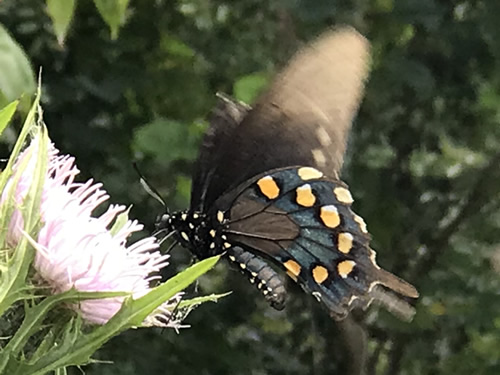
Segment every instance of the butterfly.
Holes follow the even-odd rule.
[[[163,214],[156,225],[159,229],[175,235],[176,242],[187,248],[200,260],[221,253],[232,262],[258,287],[273,307],[283,309],[287,293],[281,276],[270,264],[282,269],[308,293],[322,303],[334,319],[343,319],[354,306],[365,308],[374,298],[383,301],[387,294],[381,293],[380,284],[404,297],[416,298],[419,294],[413,286],[378,266],[375,260],[375,252],[369,247],[370,237],[365,222],[351,210],[353,199],[347,185],[339,179],[348,135],[359,104],[368,70],[369,46],[365,38],[351,28],[345,27],[328,31],[296,54],[252,108],[222,95],[210,117],[210,126],[205,135],[194,172],[190,208],[185,211]]]

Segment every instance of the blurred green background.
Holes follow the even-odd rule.
[[[373,65],[364,100],[353,130],[343,177],[356,197],[355,208],[367,221],[380,264],[415,284],[421,293],[414,322],[405,324],[374,305],[366,312],[356,312],[340,324],[333,322],[314,300],[289,283],[290,299],[286,311],[274,311],[244,278],[224,264],[199,281],[198,289],[205,293],[235,291],[217,304],[204,304],[186,319],[193,327],[180,332],[146,329],[127,332],[112,340],[95,357],[97,362],[82,369],[87,374],[181,374],[186,375],[263,374],[483,374],[500,374],[500,1],[476,0],[302,0],[276,1],[168,0],[142,1],[110,0],[1,0],[0,5],[0,106],[22,95],[27,104],[35,88],[38,71],[42,68],[44,116],[52,139],[61,151],[75,155],[84,180],[91,177],[103,182],[114,203],[133,204],[132,215],[152,227],[155,217],[164,209],[143,191],[130,162],[138,160],[143,173],[166,196],[171,210],[188,207],[190,178],[199,143],[206,127],[205,117],[215,102],[218,90],[250,103],[276,71],[299,46],[333,25],[352,24],[372,41]],[[179,248],[173,251],[171,272],[191,262],[187,251]],[[18,129],[13,125],[0,142],[1,155],[7,156]]]

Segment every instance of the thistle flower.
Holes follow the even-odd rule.
[[[75,182],[75,176],[79,173],[73,157],[63,155],[51,144],[48,149],[48,166],[43,189],[40,210],[42,225],[37,238],[29,240],[37,250],[33,264],[39,279],[51,288],[54,294],[74,289],[84,292],[125,292],[138,299],[150,291],[150,283],[156,278],[155,274],[168,264],[166,255],[161,255],[158,249],[159,245],[154,237],[148,237],[127,246],[126,241],[131,234],[142,230],[144,226],[136,221],[127,220],[121,227],[110,230],[111,225],[127,207],[116,205],[110,205],[106,212],[97,217],[91,216],[92,212],[109,198],[101,185],[90,180],[85,183]],[[7,242],[13,246],[26,234],[23,229],[23,219],[21,213],[17,208],[21,206],[29,188],[36,162],[38,141],[35,136],[28,148],[19,156],[14,167],[14,173],[28,156],[30,158],[14,189],[14,198],[16,207],[10,221]],[[121,309],[125,296],[100,299],[84,300],[70,307],[80,312],[87,323],[104,324]],[[180,298],[179,293],[146,319],[142,324],[179,328],[179,322],[172,319],[171,311]],[[5,203],[7,193],[14,183],[11,178],[0,198],[0,205]]]

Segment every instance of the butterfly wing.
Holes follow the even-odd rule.
[[[315,42],[298,52],[272,83],[269,89],[260,97],[252,110],[228,101],[219,105],[211,122],[211,128],[202,146],[199,164],[194,180],[192,196],[192,208],[209,207],[225,192],[254,176],[271,169],[294,165],[309,165],[318,167],[334,176],[340,170],[351,124],[359,103],[369,60],[368,42],[352,28],[343,28],[325,33]]]
[[[370,238],[363,220],[350,209],[352,198],[346,185],[339,180],[324,177],[322,173],[310,167],[288,167],[261,174],[218,201],[216,206],[227,209],[224,233],[229,244],[263,255],[285,270],[304,290],[314,296],[327,307],[333,317],[339,319],[344,318],[353,306],[364,307],[379,295],[373,292],[376,285],[380,284],[404,296],[417,298],[418,294],[414,287],[378,266],[375,261],[375,254],[369,245]]]
[[[191,209],[198,211],[203,211],[207,203],[206,194],[209,184],[214,181],[217,167],[223,161],[221,152],[224,148],[224,144],[230,141],[230,137],[235,133],[242,120],[250,112],[250,107],[221,94],[218,94],[218,100],[216,106],[211,112],[209,121],[210,125],[204,136],[194,171],[191,196]]]

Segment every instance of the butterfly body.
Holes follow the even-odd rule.
[[[225,217],[225,212],[218,210],[214,220],[210,220],[215,216],[208,215],[201,212],[194,212],[187,210],[172,214],[164,214],[158,223],[158,227],[175,233],[177,242],[189,250],[200,260],[213,256],[226,253],[228,259],[238,267],[242,273],[246,274],[252,284],[256,285],[270,304],[278,310],[282,310],[285,304],[286,296],[286,291],[282,280],[273,268],[272,268],[261,258],[228,241],[228,237],[225,233],[228,227]]]
[[[347,186],[338,176],[352,119],[358,104],[366,69],[368,51],[366,40],[350,28],[328,33],[296,55],[252,108],[222,97],[212,114],[211,125],[203,141],[194,175],[190,210],[162,216],[158,227],[175,233],[178,241],[200,259],[224,253],[261,291],[272,306],[280,310],[285,304],[286,291],[281,277],[268,262],[287,273],[307,293],[312,295],[326,307],[334,319],[342,319],[355,306],[366,307],[374,298],[376,286],[380,284],[404,296],[415,297],[419,295],[414,287],[379,267],[375,261],[375,253],[369,246],[370,238],[364,221],[350,209],[353,199]]]

